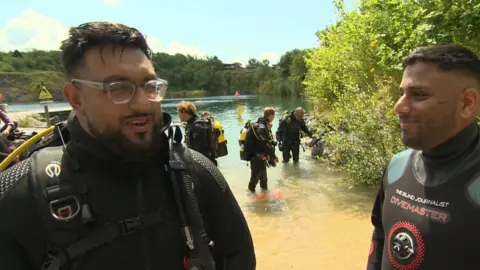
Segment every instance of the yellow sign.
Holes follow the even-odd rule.
[[[42,84],[41,89],[38,99],[40,100],[44,100],[53,99],[53,96],[52,95],[47,88],[43,85]]]

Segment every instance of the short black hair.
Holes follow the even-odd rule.
[[[411,54],[404,59],[403,64],[404,69],[408,66],[412,65],[418,62],[428,62],[437,64],[439,70],[444,71],[458,71],[469,74],[474,77],[480,82],[480,61],[477,55],[471,50],[463,46],[452,44],[448,44],[446,45],[434,45],[416,48]]]
[[[84,23],[76,27],[71,27],[69,30],[69,36],[66,40],[62,41],[61,48],[62,60],[65,71],[68,78],[71,78],[76,71],[83,65],[84,55],[91,48],[99,46],[101,51],[105,45],[118,45],[123,47],[122,52],[124,48],[137,48],[142,50],[150,60],[152,57],[152,52],[147,43],[146,38],[140,31],[135,28],[130,27],[123,24],[100,21],[90,22]]]

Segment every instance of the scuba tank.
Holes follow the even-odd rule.
[[[225,139],[223,125],[219,122],[217,120],[213,120],[213,128],[216,134],[217,148],[216,152],[217,152],[216,156],[218,157],[222,157],[228,155],[227,142],[226,137]]]
[[[253,131],[252,137],[253,136],[254,136],[258,138],[256,134],[255,135],[255,130],[257,127],[257,123],[253,123],[250,119],[244,126],[244,127],[240,132],[239,144],[240,146],[240,159],[242,160],[249,161],[251,160],[253,143],[252,138],[248,136],[248,132]]]
[[[248,129],[244,127],[241,131],[240,134],[240,138],[239,142],[240,148],[240,159],[242,160],[246,160],[245,154],[244,149],[245,151],[245,143],[248,130]]]
[[[245,125],[240,132],[239,144],[240,148],[240,159],[242,160],[246,160],[245,149],[245,144],[247,136],[249,124],[250,124],[250,121],[248,121]]]

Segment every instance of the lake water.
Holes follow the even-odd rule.
[[[304,106],[307,111],[311,109],[307,101],[299,99],[284,99],[273,97],[263,97],[245,96],[237,98],[227,97],[190,98],[199,111],[209,111],[223,124],[228,142],[229,155],[219,159],[219,168],[224,175],[243,210],[251,229],[255,245],[259,270],[305,269],[309,270],[324,269],[347,270],[364,269],[369,249],[372,229],[370,221],[370,212],[376,191],[364,188],[350,188],[341,182],[342,175],[328,171],[322,163],[310,157],[309,149],[302,150],[299,164],[280,164],[275,168],[268,169],[269,188],[273,191],[281,191],[287,198],[271,200],[256,200],[246,195],[250,172],[246,162],[239,160],[238,138],[240,130],[248,119],[256,119],[263,114],[263,107],[270,106],[277,108],[277,115],[274,123],[273,132],[278,126],[278,118],[283,110]],[[35,110],[41,110],[42,106],[38,104],[8,105],[9,112]],[[175,105],[182,99],[166,100],[162,106],[168,112],[178,121]],[[49,106],[51,108],[69,106],[65,103],[56,103]],[[239,119],[238,114],[242,112],[243,106],[243,117]],[[277,155],[282,154],[277,150]]]

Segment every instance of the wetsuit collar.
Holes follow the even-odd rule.
[[[268,122],[264,117],[259,117],[257,120],[258,123],[261,123],[266,125]]]
[[[77,158],[79,158],[81,163],[96,163],[100,160],[105,163],[114,164],[129,162],[142,162],[139,160],[128,160],[128,156],[119,155],[110,150],[109,148],[86,132],[81,126],[78,120],[75,116],[69,117],[69,119],[67,126],[71,135],[71,139],[67,146],[68,153],[73,155]],[[160,140],[160,145],[158,148],[157,153],[151,153],[155,156],[161,152],[167,153],[168,145],[166,137],[164,133],[171,123],[171,116],[167,113],[163,112],[163,124],[159,132],[163,133]],[[145,157],[145,161],[149,159],[149,157]]]
[[[433,161],[445,161],[450,160],[459,156],[465,153],[469,149],[472,144],[477,142],[479,135],[479,129],[478,125],[475,121],[469,125],[465,128],[458,134],[454,137],[440,145],[428,151],[423,151],[422,156],[428,160]]]
[[[187,119],[187,124],[191,124],[195,122],[199,117],[197,114],[193,114],[191,118],[188,120]]]

